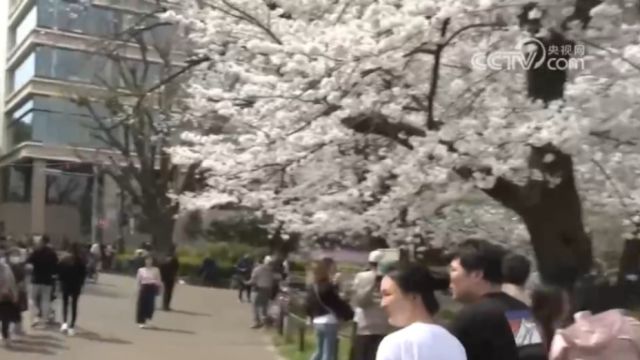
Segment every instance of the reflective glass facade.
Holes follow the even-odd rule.
[[[146,73],[140,61],[132,60],[116,63],[102,56],[86,51],[66,49],[55,45],[49,46],[39,45],[23,56],[18,63],[8,70],[8,96],[22,89],[34,78],[48,79],[101,86],[112,86],[129,87],[132,82],[150,87],[161,79],[162,64],[150,64]],[[98,38],[111,39],[117,34],[132,27],[149,25],[158,19],[142,19],[143,15],[92,5],[91,1],[75,0],[29,0],[30,7],[10,29],[11,38],[9,44],[10,49],[23,44],[37,27],[68,33],[83,34]],[[31,99],[23,103],[20,108],[7,115],[6,126],[13,146],[28,141],[52,144],[94,147],[104,147],[105,145],[93,137],[95,122],[84,109],[79,108],[67,99],[27,95]],[[165,42],[171,43],[175,29],[170,26],[159,26],[144,34],[149,45]],[[95,45],[96,39],[87,39],[87,49]]]
[[[62,98],[43,97],[37,96],[23,105],[11,114],[8,128],[12,135],[12,145],[17,145],[26,141],[41,142],[47,144],[104,147],[102,143],[94,138],[92,130],[95,126],[94,120],[90,117],[87,110],[79,107],[70,101]],[[104,111],[97,107],[96,111]]]
[[[11,30],[12,38],[12,47],[20,45],[33,29],[37,27],[104,38],[112,38],[116,35],[136,25],[141,26],[149,25],[160,20],[152,18],[142,18],[142,15],[130,13],[120,10],[91,5],[87,2],[63,0],[35,0],[34,5],[28,13],[20,19],[17,25]],[[160,26],[144,33],[145,40],[150,44],[170,42],[175,30],[172,26]]]

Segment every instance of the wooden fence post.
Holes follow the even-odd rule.
[[[301,323],[299,327],[299,350],[300,352],[304,352],[305,350],[305,329],[306,327],[304,323]]]

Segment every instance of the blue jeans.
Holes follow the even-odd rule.
[[[270,288],[256,288],[256,290],[253,302],[254,318],[255,325],[259,325],[263,324],[267,316],[267,311],[269,303],[269,298]]]
[[[316,330],[317,346],[316,351],[310,360],[337,360],[338,327],[338,324],[314,324],[315,332]]]

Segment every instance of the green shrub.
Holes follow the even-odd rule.
[[[306,270],[307,263],[301,262],[290,261],[289,263],[289,267],[291,272],[304,273]]]
[[[197,276],[203,260],[201,257],[191,256],[179,256],[179,265],[180,263],[178,275],[181,277],[186,277]]]
[[[262,256],[268,252],[265,248],[256,248],[255,246],[239,243],[218,242],[210,245],[207,253],[217,262],[219,266],[225,265],[226,266],[233,266],[246,254],[252,256],[255,260],[259,260]]]

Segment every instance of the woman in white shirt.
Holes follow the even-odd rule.
[[[435,280],[425,267],[415,264],[410,264],[393,269],[386,274],[381,283],[381,292],[382,296],[381,305],[388,315],[390,324],[401,329],[388,335],[381,341],[375,360],[466,360],[466,354],[463,346],[457,339],[444,328],[434,323],[433,316],[439,309],[439,304],[434,294]]]
[[[155,267],[153,264],[153,259],[150,255],[145,258],[145,266],[138,269],[137,276],[138,291],[137,312],[137,322],[140,328],[146,328],[154,313],[155,307],[155,301],[157,296],[160,292],[162,285],[159,268]]]

